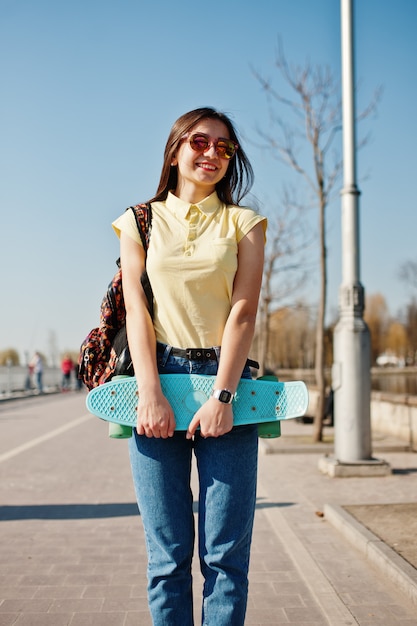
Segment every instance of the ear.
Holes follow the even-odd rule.
[[[171,160],[171,166],[175,166],[174,167],[178,165],[178,161],[176,157],[177,156],[173,156]]]

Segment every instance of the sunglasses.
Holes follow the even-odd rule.
[[[214,139],[203,133],[195,133],[191,135],[187,134],[182,137],[183,140],[188,139],[190,145],[193,150],[197,152],[203,152],[208,151],[209,147],[214,146],[216,152],[219,157],[224,159],[229,160],[234,156],[239,147],[237,143],[229,139],[223,138]]]

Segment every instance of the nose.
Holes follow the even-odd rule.
[[[218,156],[214,142],[212,141],[204,152],[204,155],[211,156],[209,157],[214,158]]]

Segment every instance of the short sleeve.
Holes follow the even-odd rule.
[[[251,208],[242,207],[235,213],[237,240],[238,242],[252,230],[258,223],[262,224],[264,235],[264,240],[266,241],[267,218],[259,214]]]
[[[112,227],[119,239],[122,231],[142,246],[142,242],[140,236],[133,211],[131,210],[127,210],[120,216],[116,220],[112,222]]]

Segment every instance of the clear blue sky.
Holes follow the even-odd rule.
[[[77,349],[86,333],[98,323],[100,301],[115,268],[119,245],[109,223],[129,205],[145,200],[156,191],[166,137],[174,120],[187,110],[207,104],[230,113],[242,135],[250,142],[247,147],[257,177],[254,192],[264,213],[270,214],[289,172],[251,143],[257,141],[257,127],[267,122],[267,101],[251,70],[252,66],[271,79],[278,90],[281,84],[274,62],[278,36],[282,38],[290,62],[329,64],[337,78],[340,74],[340,6],[338,0],[214,0],[204,4],[183,0],[74,0],[67,2],[44,0],[0,0],[0,62],[1,68],[0,131],[0,202],[2,221],[0,255],[3,272],[0,350],[10,347],[18,349],[23,360],[25,351],[39,350],[50,356],[50,335],[55,335],[58,352]],[[356,78],[360,86],[358,108],[369,100],[375,87],[383,84],[384,94],[376,119],[367,125],[373,139],[358,157],[361,222],[361,279],[367,294],[383,293],[393,316],[410,300],[411,294],[397,278],[398,267],[407,259],[416,259],[417,212],[414,185],[417,168],[416,75],[417,41],[415,34],[417,7],[415,0],[362,0],[355,3]],[[329,315],[336,310],[341,276],[340,241],[340,202],[338,198],[329,209]],[[314,305],[318,297],[318,270],[313,269],[308,290],[300,294]]]

